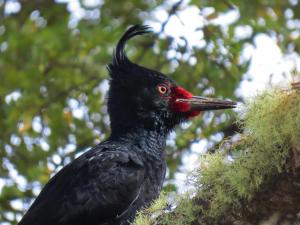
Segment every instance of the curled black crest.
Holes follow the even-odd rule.
[[[128,62],[129,60],[127,57],[125,50],[125,48],[127,41],[131,39],[133,37],[138,35],[142,35],[151,32],[150,27],[146,25],[133,25],[135,26],[131,26],[123,35],[119,41],[116,47],[113,58],[113,65],[116,66],[121,65]]]

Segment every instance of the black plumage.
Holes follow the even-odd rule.
[[[175,82],[161,73],[142,67],[131,62],[127,57],[124,50],[126,42],[132,37],[149,32],[148,27],[136,25],[128,29],[117,45],[112,63],[107,66],[111,78],[108,99],[108,110],[111,121],[111,136],[105,141],[97,145],[63,168],[47,183],[18,225],[124,225],[133,220],[137,210],[147,206],[158,196],[162,188],[166,170],[166,163],[164,157],[164,153],[166,138],[169,132],[177,124],[189,118],[197,115],[201,109],[202,100],[201,104],[188,92],[182,88],[177,86]],[[233,108],[234,104],[227,101],[218,101],[218,104],[223,104],[223,108]]]

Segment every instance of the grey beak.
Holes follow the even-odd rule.
[[[212,98],[203,97],[199,96],[193,96],[192,98],[186,99],[178,99],[175,101],[184,102],[185,102],[189,104],[191,108],[191,110],[200,111],[216,110],[225,109],[235,108],[237,105],[237,103],[229,100],[223,100]]]

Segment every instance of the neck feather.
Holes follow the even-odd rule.
[[[110,139],[113,140],[117,140],[126,143],[131,142],[129,143],[136,147],[135,148],[138,152],[153,156],[155,158],[161,158],[164,153],[163,154],[165,147],[166,143],[166,139],[168,134],[167,132],[160,132],[159,130],[147,129],[143,128],[145,127],[136,127],[121,133],[112,133]]]

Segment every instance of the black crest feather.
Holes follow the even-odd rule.
[[[122,65],[122,64],[130,62],[130,61],[127,57],[125,50],[125,48],[127,41],[131,39],[133,37],[138,35],[142,35],[148,33],[150,33],[150,27],[146,25],[133,25],[135,26],[131,26],[124,34],[119,41],[117,45],[114,53],[113,62],[113,66],[115,66]]]

